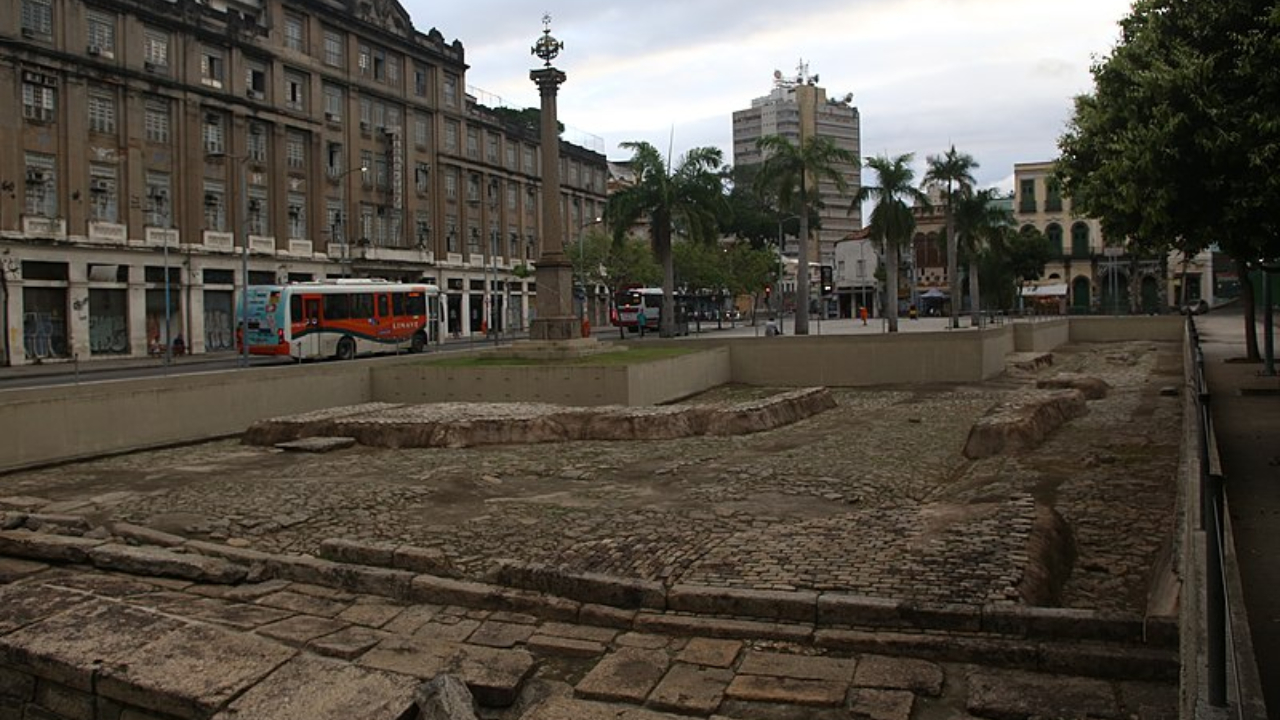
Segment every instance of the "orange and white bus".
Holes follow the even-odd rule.
[[[433,319],[439,319],[439,289],[435,285],[359,279],[345,279],[326,282],[307,282],[282,285],[250,286],[246,294],[248,303],[246,340],[251,354],[284,356],[300,359],[327,358],[350,359],[362,354],[406,350],[422,353],[434,338]]]

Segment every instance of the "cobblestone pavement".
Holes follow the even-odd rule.
[[[225,441],[147,452],[0,477],[0,508],[7,504],[126,521],[272,552],[313,553],[327,537],[402,543],[440,549],[465,576],[480,577],[504,558],[646,579],[744,588],[837,590],[873,596],[953,602],[1015,601],[1037,503],[1051,504],[1073,528],[1079,557],[1061,598],[1067,606],[1141,611],[1153,560],[1173,529],[1180,400],[1159,394],[1160,387],[1181,385],[1177,345],[1142,342],[1060,348],[1053,366],[976,385],[838,390],[837,409],[787,427],[755,435],[638,442],[590,442],[462,449],[383,449],[359,447],[324,455],[287,453]],[[1102,378],[1114,387],[1107,398],[1089,402],[1090,413],[1059,429],[1036,451],[970,462],[961,455],[970,425],[992,406],[1042,377],[1066,370]],[[701,401],[762,392],[726,388]]]

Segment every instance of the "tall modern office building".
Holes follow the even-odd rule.
[[[738,166],[760,163],[763,159],[756,143],[761,137],[780,135],[797,142],[810,137],[825,137],[860,159],[860,115],[849,94],[836,98],[828,98],[826,90],[818,85],[819,75],[810,75],[806,64],[801,63],[795,77],[787,77],[775,70],[772,93],[753,100],[750,108],[733,113],[734,164]],[[822,183],[819,195],[824,206],[820,211],[821,228],[816,234],[817,246],[810,256],[811,261],[834,264],[835,243],[862,227],[861,209],[850,205],[860,186],[860,165],[849,164],[841,168],[849,188],[848,193],[839,193],[832,182]],[[784,246],[784,254],[795,254],[797,247],[793,238]]]
[[[0,96],[11,110],[0,117],[0,364],[145,355],[179,333],[192,353],[232,349],[235,296],[244,285],[358,276],[433,282],[441,287],[445,308],[432,331],[458,335],[523,324],[536,288],[526,271],[541,243],[539,133],[523,114],[484,106],[467,90],[464,46],[433,29],[420,33],[396,0],[0,0]],[[561,142],[563,238],[569,240],[603,210],[608,169],[603,153]]]

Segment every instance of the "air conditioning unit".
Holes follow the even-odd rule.
[[[219,196],[212,193],[206,193],[204,196],[204,205],[209,208],[216,208],[221,204]]]
[[[98,178],[90,180],[90,191],[96,193],[110,192],[111,188],[111,183],[109,180]]]
[[[326,112],[325,117],[326,121],[333,122],[337,122],[341,119],[335,114],[330,112]]]
[[[28,169],[26,172],[26,182],[32,184],[41,184],[47,181],[47,176],[45,171],[37,169]]]
[[[36,35],[33,30],[29,28],[22,28],[21,33],[22,37],[28,39],[32,38]]]
[[[361,131],[367,133],[370,129],[370,124],[366,121],[360,121],[360,127]]]
[[[100,47],[95,45],[89,45],[86,50],[87,54],[91,56],[100,56],[102,51]]]
[[[153,72],[157,71],[158,67],[155,62],[148,61],[144,61],[144,70],[148,72]]]
[[[263,92],[253,89],[249,89],[246,94],[249,98],[253,99],[260,100],[264,99],[265,95]]]
[[[158,189],[153,192],[151,196],[153,200],[160,201],[166,201],[168,198],[168,191],[164,189]]]

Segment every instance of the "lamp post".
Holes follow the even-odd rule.
[[[346,219],[348,215],[346,204],[347,197],[345,179],[354,172],[361,172],[363,176],[368,170],[368,166],[362,165],[344,171],[337,176],[340,193],[340,199],[338,217],[334,220],[341,250],[341,264],[344,277],[350,274],[349,265],[350,257],[346,231]]]
[[[597,217],[583,224],[578,229],[578,255],[577,272],[583,292],[583,300],[579,320],[581,321],[587,318],[588,293],[587,288],[587,275],[585,263],[585,229],[604,222],[602,217]]]
[[[793,220],[800,220],[800,215],[792,215],[778,220],[778,244],[777,244],[779,267],[779,280],[783,279],[785,275],[782,260],[784,256],[783,252],[784,242],[783,227],[784,223]],[[784,334],[785,329],[783,320],[784,310],[782,297],[783,295],[782,288],[778,288],[779,292],[776,293],[776,302],[778,307],[777,316],[778,330],[780,334]],[[807,314],[807,299],[806,297],[804,310]]]
[[[207,158],[229,159],[235,161],[239,167],[239,201],[241,213],[240,223],[242,236],[241,271],[240,328],[238,335],[241,348],[240,367],[249,368],[248,331],[248,296],[249,278],[248,274],[249,242],[249,228],[246,163],[249,158],[248,154],[236,156],[223,152],[206,153]]]

